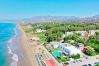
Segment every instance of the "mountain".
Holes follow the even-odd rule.
[[[95,16],[88,17],[82,18],[79,20],[82,22],[99,22],[99,15],[97,15]]]
[[[33,22],[31,23],[44,22],[99,22],[99,15],[95,15],[97,16],[86,17],[82,18],[81,17],[69,16],[35,16],[31,18],[26,18],[18,21],[30,23]]]
[[[95,16],[86,17],[80,18],[82,17],[70,16],[35,16],[31,18],[26,18],[19,20],[1,20],[4,21],[11,21],[25,23],[23,22],[28,23],[33,23],[46,22],[98,22],[99,24],[99,15],[95,15]]]
[[[22,20],[19,21],[28,22],[59,22],[72,21],[76,20],[77,22],[79,19],[79,17],[72,16],[68,17],[70,16],[37,16],[30,18],[26,18]]]

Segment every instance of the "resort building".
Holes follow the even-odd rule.
[[[72,35],[75,33],[73,32],[65,32],[65,36]]]
[[[89,30],[89,34],[91,35],[95,35],[95,32],[97,31],[93,30]]]
[[[87,32],[85,32],[85,34],[84,32],[80,38],[82,38],[86,40],[89,38],[90,34]]]
[[[58,48],[58,46],[60,45],[56,44],[55,43],[54,48]]]
[[[94,30],[97,32],[99,32],[99,30]]]
[[[36,29],[36,33],[46,32],[46,30],[38,29]]]
[[[84,33],[88,31],[74,31],[74,33],[80,33],[81,35],[82,37]]]
[[[61,44],[59,44],[58,48],[61,52],[62,50],[62,54],[63,53],[66,55],[71,56],[76,54],[80,54],[81,56],[81,52],[82,53],[80,49],[74,46],[68,46]]]
[[[84,44],[78,43],[77,48],[81,50],[82,52],[84,48]]]

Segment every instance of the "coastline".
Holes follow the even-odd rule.
[[[24,31],[19,24],[17,26],[18,28],[21,32],[21,44],[20,45],[22,49],[23,54],[25,58],[26,62],[24,65],[25,66],[38,66],[36,64],[35,55],[32,50],[33,50],[30,44],[29,43],[28,38],[25,33]],[[20,60],[18,63],[18,66],[20,66],[20,62],[19,64]]]
[[[34,62],[33,59],[34,61],[33,56],[35,56],[32,52],[32,48],[30,46],[28,42],[28,38],[26,36],[24,32],[18,24],[14,29],[15,33],[15,35],[14,35],[9,39],[7,43],[8,53],[8,66],[38,66],[35,64],[35,60]]]
[[[9,39],[7,43],[8,55],[8,62],[9,64],[7,65],[12,66],[17,66],[18,60],[19,60],[17,52],[18,51],[14,49],[19,47],[17,45],[16,41],[17,39],[16,38],[18,34],[17,31],[17,27],[16,27],[12,30],[14,30],[14,35]],[[14,45],[17,46],[17,47],[14,47]]]

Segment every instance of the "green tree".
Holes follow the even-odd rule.
[[[64,40],[66,42],[71,39],[72,39],[72,35],[69,35],[65,37]]]
[[[77,55],[73,55],[72,58],[77,59],[81,58],[80,57],[80,54],[75,54]]]
[[[89,40],[96,40],[96,35],[91,35],[89,38]]]
[[[85,41],[85,40],[80,38],[76,41],[79,43],[83,43],[84,45]]]
[[[94,65],[97,66],[99,66],[99,64]]]
[[[96,54],[92,49],[88,49],[90,50],[87,50],[87,54],[91,56],[95,56]]]
[[[96,32],[96,35],[99,35],[99,32]]]

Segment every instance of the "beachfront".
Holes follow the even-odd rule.
[[[42,44],[39,43],[39,41],[38,41],[37,37],[34,38],[31,38],[31,37],[35,37],[29,33],[30,34],[26,33],[23,31],[24,30],[24,27],[22,25],[20,30],[23,32],[23,36],[22,36],[22,45],[24,47],[24,49],[27,56],[30,64],[31,63],[32,65],[34,65],[34,66],[43,66],[46,63],[47,66],[50,63],[50,60],[56,64],[55,66],[62,66],[62,64],[59,63],[58,61],[56,61],[56,59],[47,50]],[[33,57],[31,58],[31,57]],[[47,62],[47,61],[49,61]],[[49,63],[48,62],[49,62]],[[44,64],[43,64],[44,63]],[[50,65],[49,66],[50,66]]]
[[[37,66],[36,63],[35,57],[33,56],[35,56],[32,50],[34,50],[31,48],[33,48],[30,44],[30,41],[29,43],[28,38],[21,27],[18,25],[18,27],[22,33],[21,38],[21,47],[23,52],[24,58],[26,62],[25,64],[24,62],[24,66]],[[34,49],[35,49],[36,48],[34,48]],[[19,66],[20,66],[20,65],[19,64]]]
[[[94,46],[93,48],[92,44],[90,46],[91,40],[95,40],[91,38],[91,37],[95,36],[93,37],[97,39],[99,38],[94,35],[98,35],[98,30],[92,30],[82,31],[84,30],[80,31],[81,30],[77,31],[69,31],[69,30],[65,32],[65,31],[64,29],[62,34],[61,32],[62,32],[61,30],[63,29],[59,30],[54,29],[55,28],[63,27],[63,25],[55,23],[54,24],[50,23],[52,24],[45,24],[51,28],[47,29],[44,23],[42,24],[35,24],[21,25],[21,27],[24,31],[25,32],[25,36],[28,37],[27,39],[29,43],[28,43],[31,47],[31,49],[35,56],[36,64],[39,66],[48,65],[47,63],[51,62],[56,63],[53,65],[58,66],[63,66],[63,64],[69,65],[68,64],[70,65],[68,66],[76,65],[76,64],[81,66],[86,64],[86,65],[90,64],[88,65],[95,65],[95,62],[98,62],[99,59],[96,59],[96,57],[93,58],[91,57],[95,56],[97,51],[94,51]],[[91,50],[91,55],[89,52],[88,54],[88,50],[90,52],[89,50]],[[86,46],[86,43],[87,45],[89,41],[89,44],[89,46]],[[89,61],[93,59],[94,59],[96,60],[93,61]],[[60,27],[56,27],[57,24]],[[69,29],[67,28],[64,26],[65,29]],[[65,24],[63,24],[67,26],[69,25]],[[43,29],[41,29],[39,28],[43,27]],[[86,60],[86,63],[83,62]],[[54,36],[57,35],[58,37]],[[76,26],[75,26],[75,27],[79,28]],[[39,26],[40,26],[42,27],[38,27]],[[51,29],[52,27],[53,29]],[[60,36],[61,34],[61,38]],[[60,34],[57,34],[58,33]],[[79,40],[80,39],[82,40]]]

